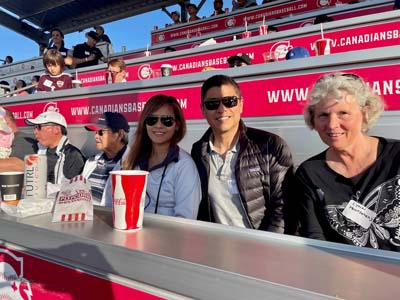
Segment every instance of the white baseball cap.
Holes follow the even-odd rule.
[[[51,111],[47,111],[49,112],[44,112],[39,115],[34,119],[25,119],[25,123],[28,125],[32,126],[42,124],[52,123],[57,124],[63,126],[67,129],[67,124],[65,119],[64,116],[57,112]]]

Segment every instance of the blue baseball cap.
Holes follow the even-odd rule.
[[[301,58],[310,57],[310,55],[307,49],[303,47],[295,47],[293,48],[287,52],[286,56],[286,60],[295,59]]]
[[[122,129],[126,132],[129,132],[129,125],[126,119],[121,113],[111,112],[105,112],[100,116],[95,124],[90,124],[85,126],[85,129],[89,131],[96,131],[108,128],[115,132],[121,129]]]

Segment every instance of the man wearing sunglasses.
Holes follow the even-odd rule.
[[[81,173],[85,162],[85,157],[78,148],[69,143],[67,136],[67,124],[64,116],[57,112],[50,111],[39,114],[35,119],[25,119],[25,123],[30,126],[34,126],[34,135],[37,141],[36,154],[47,155],[47,181],[53,184],[59,184],[63,183],[65,179],[70,179]]]
[[[89,131],[96,132],[94,136],[97,150],[102,151],[86,161],[82,175],[88,179],[91,184],[92,195],[94,204],[96,205],[105,206],[107,197],[111,200],[111,195],[105,195],[109,192],[111,192],[111,188],[106,189],[106,185],[110,185],[109,174],[120,161],[127,148],[129,127],[127,120],[122,114],[114,112],[104,112],[98,119],[96,123],[85,126],[85,129]],[[108,192],[103,193],[104,189]]]
[[[245,126],[241,118],[244,103],[238,84],[230,77],[223,75],[215,75],[204,82],[201,91],[201,106],[202,112],[210,126],[202,138],[193,145],[191,154],[198,168],[202,186],[202,199],[199,210],[198,219],[223,224],[282,233],[284,228],[283,215],[283,207],[288,195],[287,185],[293,178],[293,166],[291,153],[285,142],[278,135]]]

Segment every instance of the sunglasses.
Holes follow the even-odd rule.
[[[97,130],[96,133],[97,135],[102,136],[103,136],[105,132],[110,131],[112,130],[106,129],[100,129],[102,130]]]
[[[238,102],[240,98],[236,96],[225,96],[227,97],[217,98],[211,98],[204,101],[204,105],[207,110],[217,110],[221,103],[227,108],[231,108],[237,106]]]
[[[121,71],[117,72],[119,71],[115,71],[107,70],[107,72],[115,76],[120,73],[123,71]]]
[[[57,126],[57,124],[50,123],[47,123],[43,124],[36,124],[34,127],[34,128],[39,130],[40,131],[41,131],[43,127],[50,126]]]
[[[174,122],[174,118],[171,116],[166,115],[164,116],[163,116],[150,115],[145,118],[145,124],[149,126],[154,126],[160,119],[160,121],[164,126],[169,127],[173,126]]]

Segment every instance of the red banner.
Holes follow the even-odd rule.
[[[288,77],[280,77],[239,82],[245,103],[244,106],[243,117],[260,117],[286,115],[302,114],[305,102],[313,84],[323,73],[316,73],[312,74],[305,74]],[[124,95],[94,96],[70,100],[64,100],[53,102],[29,103],[18,105],[6,106],[13,112],[19,126],[25,126],[23,119],[32,118],[44,111],[54,110],[64,114],[68,124],[86,124],[95,121],[100,114],[106,111],[122,112],[130,122],[136,122],[147,100],[154,94],[165,93],[165,89],[157,91],[138,93],[134,92]],[[377,94],[382,95],[387,105],[388,110],[400,110],[400,102],[397,97],[400,92],[400,64],[391,66],[381,66],[355,69],[346,71],[360,76],[366,80]],[[169,89],[168,94],[177,98],[184,112],[186,119],[203,119],[200,108],[200,85],[196,87]]]
[[[159,300],[164,299],[157,296],[129,287],[85,273],[77,269],[67,267],[20,252],[0,247],[0,263],[1,267],[0,286],[0,299],[47,300],[55,300],[53,299],[68,300],[87,299],[108,300],[112,299],[116,300],[133,299]],[[97,254],[99,261],[99,267],[104,267],[107,263],[101,255]],[[75,247],[72,243],[71,247]]]
[[[309,52],[311,56],[315,56],[314,41],[320,38],[320,34],[311,34],[313,35],[299,37],[277,42],[268,42],[261,44],[249,45],[234,49],[217,51],[177,58],[165,59],[162,61],[154,61],[137,65],[131,65],[127,67],[128,76],[127,81],[149,79],[161,76],[160,68],[163,63],[171,64],[173,68],[173,75],[178,75],[199,72],[208,67],[222,69],[228,67],[227,60],[229,56],[239,53],[246,53],[253,59],[252,64],[264,63],[263,53],[272,53],[280,60],[284,60],[287,52],[293,47],[305,47]],[[325,37],[332,39],[331,49],[331,53],[335,53],[397,45],[400,43],[400,20],[390,22],[334,31],[325,33]],[[83,86],[88,86],[104,84],[105,80],[103,71],[90,72],[92,73],[81,74],[80,78],[83,82]]]
[[[202,34],[229,29],[236,27],[245,27],[245,19],[248,24],[260,22],[264,19],[268,20],[313,10],[336,5],[336,3],[345,4],[351,0],[333,1],[335,0],[295,0],[275,5],[271,3],[267,6],[258,7],[253,10],[240,13],[228,14],[225,16],[215,19],[206,19],[200,22],[193,24],[188,23],[186,26],[180,26],[177,28],[171,27],[161,30],[153,31],[151,35],[152,44],[162,43],[178,39],[189,38],[192,36],[201,36]]]

